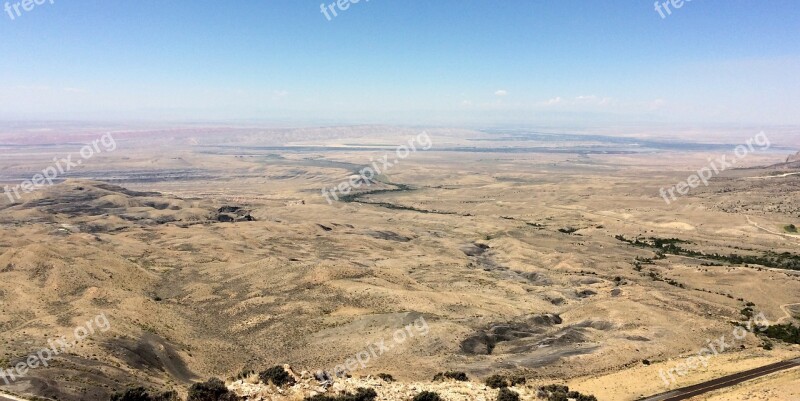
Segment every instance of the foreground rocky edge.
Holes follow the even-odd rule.
[[[189,390],[187,401],[404,401],[509,401],[532,400],[561,401],[598,401],[594,396],[580,394],[561,385],[537,386],[525,384],[525,378],[495,375],[487,379],[485,383],[470,382],[463,372],[449,372],[437,374],[433,381],[406,383],[395,381],[388,373],[358,378],[350,377],[335,378],[323,371],[295,373],[289,365],[272,367],[260,373],[244,372],[235,378],[230,378],[227,383],[213,378],[206,382],[194,384]],[[177,401],[181,398],[174,392],[151,396],[143,387],[115,394],[110,401]]]

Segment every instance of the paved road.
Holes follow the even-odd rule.
[[[785,361],[742,372],[720,378],[696,385],[675,390],[647,398],[642,399],[639,401],[676,401],[687,400],[693,397],[712,391],[725,388],[756,378],[791,368],[800,367],[800,358]]]

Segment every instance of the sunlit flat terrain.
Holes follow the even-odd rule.
[[[167,389],[209,376],[229,377],[243,370],[287,363],[299,370],[334,369],[378,339],[388,339],[392,349],[350,372],[356,376],[386,372],[403,381],[427,381],[437,372],[456,369],[478,378],[501,372],[522,372],[541,384],[560,382],[603,399],[631,400],[668,389],[659,374],[706,346],[706,340],[729,334],[749,303],[770,322],[796,321],[800,271],[774,266],[739,263],[705,257],[714,254],[765,257],[786,252],[797,256],[800,237],[782,229],[800,220],[796,195],[800,182],[793,165],[726,171],[668,205],[658,192],[693,173],[675,166],[705,166],[710,158],[731,152],[736,144],[697,145],[688,140],[664,144],[655,138],[609,143],[603,135],[566,137],[436,129],[425,130],[431,146],[398,159],[395,149],[423,131],[387,127],[288,130],[227,128],[115,132],[116,149],[96,155],[61,179],[0,208],[0,298],[1,365],[8,365],[99,312],[105,312],[112,326],[17,382],[9,390],[76,400],[87,394],[102,398],[116,388],[141,384]],[[723,374],[800,355],[800,348],[776,344],[771,352],[761,348],[763,340],[750,333],[727,352],[670,383],[671,388],[693,384]],[[15,185],[62,157],[102,134],[97,130],[56,145],[26,142],[10,147],[0,166],[0,182]],[[372,180],[329,204],[321,191],[335,187],[385,155],[395,163]],[[741,167],[782,164],[796,144],[784,141],[744,159]],[[393,333],[422,317],[430,329],[395,345]],[[665,251],[653,239],[670,240],[695,254]],[[776,387],[791,381],[794,372],[774,378]]]

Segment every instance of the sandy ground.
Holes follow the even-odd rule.
[[[796,245],[775,230],[789,223],[800,224],[796,174],[767,180],[747,179],[767,174],[764,169],[731,171],[667,206],[658,191],[685,179],[719,151],[628,153],[456,151],[466,146],[507,146],[484,133],[461,130],[430,130],[433,147],[396,162],[369,190],[409,186],[407,190],[364,195],[355,202],[326,202],[321,191],[347,181],[352,174],[388,153],[385,144],[404,143],[419,130],[364,127],[352,130],[160,132],[121,135],[114,153],[101,154],[68,176],[72,181],[27,195],[23,203],[0,208],[0,341],[5,343],[0,366],[9,365],[102,311],[108,314],[112,330],[93,336],[9,389],[17,393],[34,393],[68,400],[107,396],[110,390],[143,383],[158,389],[183,389],[194,380],[285,363],[307,370],[332,369],[381,339],[394,347],[353,372],[358,375],[386,372],[403,381],[422,381],[443,370],[464,370],[477,379],[499,372],[517,372],[544,383],[563,382],[604,399],[630,400],[664,390],[657,371],[702,348],[706,339],[728,334],[749,301],[772,322],[787,316],[782,306],[800,302],[800,274],[786,270],[724,263],[710,266],[706,259],[672,255],[660,259],[655,249],[634,247],[616,238],[678,238],[686,248],[705,253],[763,255],[766,251],[798,253]],[[686,385],[799,353],[796,349],[778,344],[773,352],[762,351],[762,340],[751,335],[735,350],[679,382]],[[14,184],[75,149],[68,144],[57,147],[18,149],[2,161],[0,181]],[[397,343],[392,337],[422,316],[428,325],[425,334]],[[255,221],[220,222],[220,207],[236,206]],[[779,163],[785,154],[753,154],[745,163],[753,166]],[[289,149],[285,145],[334,147]],[[562,147],[595,145],[562,143]],[[101,181],[126,188],[106,187]]]

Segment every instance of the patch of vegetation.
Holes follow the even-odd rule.
[[[794,224],[791,224],[784,227],[785,231],[791,233],[798,233],[798,229],[797,228]]]
[[[508,383],[505,377],[501,375],[492,375],[486,379],[485,384],[489,387],[493,389],[505,388],[508,387]]]
[[[377,375],[377,377],[388,383],[390,383],[394,382],[394,379],[392,375],[391,374],[381,373]]]
[[[289,386],[295,384],[294,378],[281,366],[274,366],[260,373],[259,377],[264,384],[269,384],[270,382],[276,386],[281,387],[288,385]]]
[[[382,181],[377,181],[384,184],[393,186],[396,188],[374,190],[355,193],[339,196],[339,200],[346,203],[358,202],[371,205],[382,207],[393,210],[400,210],[413,211],[421,213],[430,214],[455,215],[459,213],[451,212],[447,212],[432,210],[420,209],[408,206],[404,206],[386,202],[373,202],[361,200],[362,197],[373,195],[378,195],[388,193],[414,191],[415,189],[410,186],[403,184],[398,184]]]
[[[638,238],[634,240],[630,240],[621,235],[616,235],[616,239],[636,247],[654,249],[659,251],[663,254],[669,254],[723,262],[735,265],[761,265],[767,267],[791,270],[800,270],[800,254],[795,254],[788,252],[778,253],[771,251],[764,252],[762,256],[750,255],[739,255],[734,253],[727,255],[723,255],[716,253],[712,254],[708,254],[684,248],[678,245],[689,242],[674,238],[666,239],[652,237],[648,238]]]
[[[464,382],[469,381],[468,376],[463,372],[449,371],[442,373],[443,372],[438,373],[434,376],[433,381],[444,381],[447,379]]]
[[[235,380],[244,380],[253,375],[256,373],[254,370],[247,369],[243,369],[234,379]]]
[[[783,341],[790,344],[800,344],[800,326],[795,326],[789,323],[790,324],[786,324],[769,326],[766,330],[762,332],[763,335],[769,338]]]
[[[752,306],[748,304],[739,312],[747,319],[751,319],[754,316],[755,312]]]
[[[448,212],[433,210],[421,209],[409,206],[398,205],[396,204],[384,202],[363,202],[361,203],[377,206],[383,207],[392,210],[399,210],[412,211],[427,214],[454,215],[456,215],[459,213],[453,212]]]
[[[346,393],[341,395],[335,396],[321,395],[316,395],[312,397],[306,397],[303,401],[373,401],[377,398],[377,394],[374,389],[358,388],[355,394]]]
[[[142,387],[138,387],[136,388],[132,388],[120,393],[115,393],[110,397],[111,401],[179,401],[178,393],[173,391],[151,396],[148,391],[148,390]]]
[[[519,394],[507,388],[502,388],[498,394],[497,401],[520,401],[520,399]]]
[[[413,399],[413,401],[444,401],[438,394],[434,392],[425,391],[416,395]]]
[[[206,382],[193,384],[189,389],[188,394],[187,401],[239,401],[240,398],[228,390],[224,383],[219,378],[211,378]]]
[[[496,389],[501,388],[512,387],[522,385],[528,380],[523,376],[513,376],[493,375],[486,378],[486,385],[492,388]]]
[[[538,397],[550,401],[566,401],[570,400],[583,401],[597,401],[596,397],[592,395],[585,395],[578,392],[569,390],[568,386],[552,384],[553,385],[544,386],[539,388]]]
[[[662,281],[667,283],[673,286],[681,288],[685,288],[687,287],[683,284],[673,279],[669,278],[665,278],[656,272],[652,271],[648,273],[648,275],[653,281]]]

